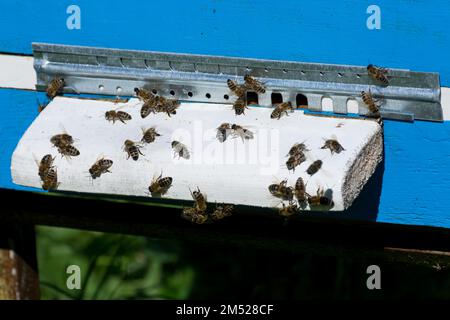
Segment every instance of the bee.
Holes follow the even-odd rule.
[[[301,202],[305,202],[307,199],[306,186],[302,178],[300,177],[299,177],[296,182],[294,188],[294,194],[298,201]]]
[[[291,156],[290,156],[286,163],[286,165],[289,171],[292,170],[295,172],[295,168],[306,160],[306,158],[303,152],[300,152],[296,154]]]
[[[42,180],[43,182],[42,186],[43,190],[55,190],[58,188],[59,184],[57,175],[57,171],[56,167],[51,167],[46,173],[43,178]]]
[[[379,114],[379,108],[380,106],[378,105],[376,100],[374,99],[372,94],[370,90],[368,92],[362,91],[361,94],[362,99],[364,103],[372,114]]]
[[[375,80],[382,83],[383,85],[387,86],[389,85],[389,81],[387,76],[385,75],[387,74],[389,70],[385,68],[381,68],[370,64],[367,67],[368,75],[374,79]]]
[[[284,202],[282,205],[283,207],[279,209],[279,215],[284,217],[287,218],[297,213],[299,209],[296,203],[292,201],[289,201],[289,205],[285,206]]]
[[[246,87],[255,91],[262,94],[266,92],[264,84],[250,76],[251,75],[245,75],[244,78],[245,84],[246,82]]]
[[[322,149],[326,149],[326,148],[330,149],[332,155],[334,153],[338,153],[338,154],[345,150],[339,142],[335,139],[327,139],[324,144],[321,148]]]
[[[319,187],[317,190],[316,195],[308,197],[308,202],[311,207],[320,206],[326,206],[330,207],[334,205],[333,201],[329,197],[325,196],[325,193],[323,189]]]
[[[293,156],[306,151],[310,151],[306,146],[304,143],[295,143],[291,148],[288,153],[287,156]]]
[[[141,108],[140,113],[142,118],[146,118],[150,113],[156,113],[158,109],[157,108],[158,100],[157,98],[159,97],[154,97],[147,100],[145,100]]]
[[[39,175],[42,181],[44,179],[48,172],[52,167],[53,163],[55,159],[52,155],[48,154],[44,156],[39,163]]]
[[[313,175],[319,171],[322,166],[322,161],[320,160],[316,160],[310,165],[306,171],[309,175]]]
[[[234,110],[236,115],[240,115],[245,114],[245,109],[248,109],[246,102],[244,98],[240,97],[234,102],[233,106],[233,110]]]
[[[151,143],[155,141],[156,137],[161,136],[156,130],[154,127],[152,127],[146,130],[143,129],[143,136],[141,140],[142,142],[147,143]]]
[[[90,167],[89,172],[93,180],[94,179],[99,178],[102,174],[110,172],[109,170],[112,165],[113,165],[113,161],[102,157],[102,158],[99,159]]]
[[[270,115],[270,118],[273,119],[277,119],[279,120],[284,113],[289,116],[288,111],[289,110],[291,110],[293,113],[294,109],[290,101],[286,102],[285,102],[277,104],[277,105]]]
[[[153,196],[155,194],[160,195],[164,195],[168,190],[171,186],[173,181],[172,177],[162,177],[162,172],[158,177],[153,179],[148,189]]]
[[[196,190],[192,192],[191,190],[191,195],[195,202],[195,206],[194,206],[197,210],[202,212],[206,211],[207,207],[207,200],[206,196],[202,194],[199,188],[197,186],[197,190]]]
[[[253,132],[236,124],[232,124],[231,128],[234,132],[234,135],[237,136],[241,137],[242,141],[244,141],[244,139],[253,139],[254,137],[254,136]]]
[[[132,119],[131,115],[123,111],[118,111],[110,110],[105,113],[105,118],[107,121],[111,121],[114,123],[117,121],[119,121],[123,123],[127,123],[124,121],[128,121]]]
[[[174,151],[175,155],[177,155],[181,158],[188,159],[190,158],[190,153],[188,149],[185,145],[178,141],[174,140],[175,141],[172,141],[171,145]]]
[[[72,136],[66,133],[61,133],[63,134],[58,134],[51,137],[50,141],[54,146],[58,148],[63,147],[68,145],[72,145],[74,142],[74,140]]]
[[[65,85],[65,82],[63,78],[54,78],[49,84],[46,90],[46,95],[47,93],[48,98],[52,99],[59,94]]]
[[[165,112],[170,117],[171,115],[176,114],[176,110],[179,106],[180,104],[178,100],[172,99],[167,99],[163,97],[159,96],[158,95],[157,112]]]
[[[70,145],[66,145],[58,146],[58,150],[61,155],[67,158],[79,156],[80,155],[80,151],[75,147],[69,144]]]
[[[293,198],[293,188],[287,186],[287,180],[284,180],[278,184],[273,184],[269,185],[268,189],[271,194],[276,197],[291,201]]]
[[[230,133],[231,129],[231,124],[229,123],[223,123],[217,128],[217,132],[216,136],[218,140],[222,143],[225,141]]]
[[[247,89],[246,86],[238,85],[237,82],[234,81],[230,79],[228,79],[227,82],[228,87],[237,97],[241,98],[245,96],[246,94]]]
[[[151,92],[143,88],[136,88],[138,87],[134,88],[134,92],[135,92],[137,97],[141,100],[143,101],[147,101],[150,100],[155,99],[155,95]]]
[[[216,208],[211,215],[212,220],[216,221],[232,215],[233,210],[234,206],[230,204],[221,204],[223,205],[216,206]]]
[[[127,159],[131,158],[130,157],[135,161],[137,161],[139,158],[139,153],[140,155],[144,155],[140,150],[140,146],[139,146],[134,142],[130,140],[126,140],[124,143],[124,150],[127,154]]]
[[[197,224],[203,224],[207,222],[208,221],[208,217],[205,213],[205,212],[198,211],[195,207],[184,207],[181,216],[182,218]]]

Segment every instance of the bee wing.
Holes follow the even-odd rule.
[[[32,153],[33,158],[37,166],[40,167],[40,161],[34,153]]]

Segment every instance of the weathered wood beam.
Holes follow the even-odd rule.
[[[0,228],[0,300],[35,300],[40,298],[39,281],[37,268],[36,249],[34,225],[24,223],[16,224],[1,223]]]

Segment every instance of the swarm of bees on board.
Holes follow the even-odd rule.
[[[298,177],[293,187],[288,185],[288,180],[285,179],[280,182],[274,183],[268,186],[268,190],[271,195],[281,200],[282,207],[278,208],[278,214],[286,219],[298,213],[308,205],[313,210],[330,210],[334,205],[331,188],[326,190],[319,186],[315,194],[309,194],[306,190],[306,183],[304,177]],[[295,174],[295,168],[307,160],[306,153],[311,151],[305,142],[293,144],[286,155],[287,159],[286,164],[287,169]],[[326,139],[320,149],[329,149],[332,156],[345,151],[345,149],[336,138]],[[310,177],[319,172],[323,165],[323,161],[319,159],[312,162],[304,172]],[[284,201],[288,202],[286,205]]]
[[[306,184],[303,177],[298,177],[294,185],[289,187],[287,178],[280,182],[269,185],[268,189],[271,195],[281,200],[283,205],[277,210],[280,216],[287,218],[297,213],[308,205],[312,208],[333,208],[332,189],[325,190],[320,186],[314,194],[309,194],[306,190]],[[194,206],[183,208],[181,217],[193,223],[198,224],[211,223],[232,215],[234,207],[230,204],[216,204],[215,210],[209,210],[206,195],[198,188],[191,193],[194,202]],[[180,103],[177,99],[169,99],[143,88],[134,88],[135,95],[142,103],[140,114],[143,119],[151,114],[164,113],[169,117],[177,114]],[[247,74],[242,84],[228,78],[227,83],[228,88],[235,97],[232,108],[236,115],[244,115],[252,101],[248,101],[248,93],[252,92],[262,94],[266,92],[266,84]],[[140,156],[144,156],[141,150],[144,144],[151,144],[162,135],[154,127],[142,128],[142,137],[140,141],[135,141],[128,139],[124,141],[123,148],[127,159],[138,160]],[[58,179],[57,168],[54,164],[55,157],[47,153],[38,163],[38,173],[44,190],[56,190],[60,183]],[[247,128],[237,124],[223,123],[216,129],[216,139],[223,144],[229,137],[240,138],[244,141],[254,138],[254,133]],[[68,159],[79,156],[80,152],[74,145],[75,139],[65,132],[56,134],[49,139],[51,143],[63,157]],[[286,166],[289,172],[295,173],[296,168],[308,160],[305,153],[310,151],[304,142],[294,144],[287,153]],[[168,176],[163,176],[162,171],[159,176],[154,176],[150,183],[148,190],[152,196],[164,196],[172,186],[173,178]],[[92,179],[97,179],[110,171],[114,161],[100,156],[91,166],[88,171]],[[369,111],[368,116],[380,118],[380,99],[375,99],[370,88],[361,92],[361,99]],[[371,64],[367,66],[368,75],[377,84],[381,86],[389,86],[389,70]],[[276,103],[270,115],[270,119],[279,120],[293,112],[295,108],[291,101]],[[49,84],[46,90],[46,94],[49,101],[62,93],[66,84],[65,80],[61,77],[55,77]],[[127,112],[116,109],[105,112],[104,116],[107,121],[114,123],[119,122],[124,124],[132,120],[132,116]],[[190,159],[191,153],[188,146],[177,140],[172,140],[171,145],[175,158]],[[324,139],[324,144],[319,148],[330,150],[331,155],[343,153],[345,149],[336,138]],[[321,170],[324,161],[318,159],[310,163],[305,171],[306,175],[311,177]],[[46,105],[38,102],[40,112],[45,109]]]
[[[216,204],[216,208],[212,211],[208,211],[207,199],[206,195],[202,193],[197,186],[197,190],[191,191],[191,195],[194,201],[194,205],[191,207],[184,207],[181,216],[184,219],[196,224],[200,224],[211,223],[215,221],[221,220],[232,215],[234,206],[230,204]]]

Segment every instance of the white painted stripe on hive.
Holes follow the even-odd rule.
[[[33,57],[25,56],[18,56],[12,55],[0,54],[0,88],[10,88],[21,89],[34,90],[37,79],[36,73],[33,67]]]

